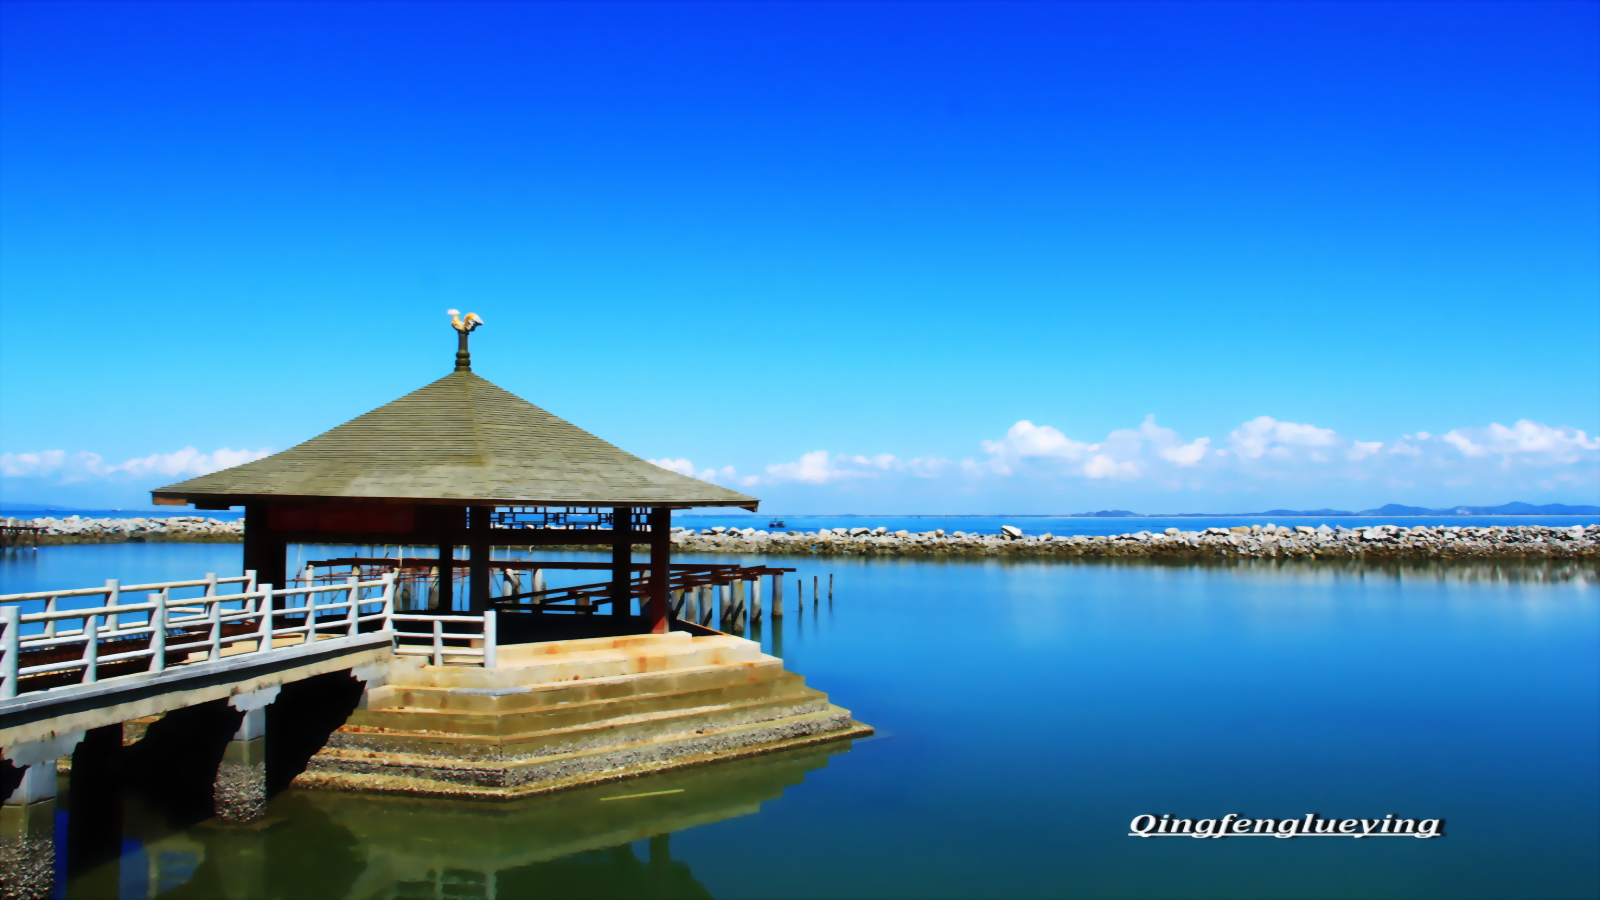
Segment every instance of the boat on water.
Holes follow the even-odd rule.
[[[786,528],[786,523],[780,519],[774,519],[769,522],[768,528]]]

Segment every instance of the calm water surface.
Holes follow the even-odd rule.
[[[271,803],[278,824],[261,830],[179,827],[133,810],[121,861],[63,886],[66,897],[718,897],[1453,898],[1592,897],[1600,892],[1600,576],[1593,566],[1359,568],[1317,564],[1214,567],[832,559],[795,561],[807,586],[805,606],[775,629],[769,622],[761,641],[879,733],[870,739],[609,785],[510,805],[288,792]],[[238,568],[237,545],[58,546],[4,558],[0,590],[159,579]],[[1441,839],[1139,839],[1126,836],[1131,818],[1145,812],[1199,818],[1227,815],[1446,818]],[[812,601],[810,576],[833,574],[834,600]]]

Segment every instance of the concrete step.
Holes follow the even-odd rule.
[[[476,712],[447,709],[423,709],[415,708],[358,710],[345,722],[347,727],[381,729],[385,732],[491,736],[526,736],[579,728],[601,728],[654,716],[755,702],[788,700],[795,703],[814,701],[824,695],[805,687],[802,676],[781,672],[775,677],[754,681],[731,682],[725,679],[710,679],[699,689],[681,689],[572,703],[565,703],[504,712]]]
[[[502,665],[515,661],[545,656],[556,656],[569,653],[656,647],[687,643],[693,640],[694,636],[688,632],[680,631],[660,634],[636,635],[503,645],[498,650]]]
[[[702,733],[776,719],[810,714],[829,707],[826,695],[813,689],[803,688],[782,694],[685,708],[672,708],[614,716],[591,710],[574,722],[567,722],[558,715],[542,721],[535,713],[534,724],[556,724],[560,726],[521,733],[489,734],[453,733],[357,723],[354,718],[331,735],[327,746],[384,754],[401,754],[435,757],[453,762],[465,759],[508,760],[585,752],[612,746],[665,739],[676,735]],[[401,724],[438,722],[437,714],[413,713],[375,720]],[[363,715],[361,721],[375,721]]]
[[[676,731],[664,730],[584,747],[571,747],[540,755],[529,755],[514,759],[464,758],[458,753],[413,753],[396,748],[381,750],[332,742],[314,757],[299,783],[314,786],[495,797],[510,797],[722,759],[819,740],[868,734],[871,730],[852,721],[849,711],[829,704],[792,715],[747,721],[686,722]],[[350,737],[336,732],[335,738]]]
[[[755,661],[687,668],[635,675],[622,675],[569,682],[478,688],[453,688],[425,687],[406,684],[382,686],[369,691],[366,708],[370,710],[391,709],[442,710],[466,713],[499,714],[541,708],[691,691],[770,680],[784,674],[781,661],[772,657],[764,657]]]
[[[713,635],[680,640],[651,642],[608,648],[545,653],[503,661],[494,669],[465,666],[430,666],[414,660],[411,666],[392,667],[389,684],[413,687],[460,688],[482,688],[559,683],[766,660],[756,642],[725,635]]]

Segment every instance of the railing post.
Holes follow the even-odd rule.
[[[212,597],[217,595],[217,586],[218,578],[216,573],[212,572],[208,572],[205,576],[206,585],[204,597]]]
[[[4,633],[0,637],[0,678],[4,680],[0,685],[0,700],[11,699],[17,696],[20,649],[20,609],[16,605],[9,605],[0,606],[0,625],[3,625]]]
[[[150,647],[152,654],[149,672],[155,673],[164,672],[166,649],[167,605],[166,591],[148,595],[156,607],[150,613],[151,638]]]
[[[393,617],[395,613],[396,589],[397,577],[393,571],[382,576],[384,581],[381,629],[390,633],[394,632]]]
[[[43,635],[46,639],[54,639],[57,635],[57,621],[53,619],[49,619],[45,624]],[[47,615],[57,612],[58,598],[53,595],[46,600],[44,611]]]
[[[82,683],[93,683],[97,681],[98,673],[98,636],[99,614],[92,614],[85,617],[83,632],[87,637],[83,658],[85,662],[85,668]]]
[[[107,601],[105,605],[109,607],[115,607],[120,605],[120,581],[116,579],[107,579],[106,584]],[[120,616],[116,614],[110,614],[107,621],[110,630],[114,633],[120,628]]]
[[[497,615],[494,609],[485,610],[483,630],[484,634],[483,647],[483,667],[487,669],[497,668]]]
[[[274,610],[272,604],[272,584],[264,585],[261,593],[260,608],[261,621],[258,631],[259,636],[258,651],[268,651],[272,649],[274,628],[273,619]]]
[[[213,661],[220,659],[220,650],[222,639],[222,624],[220,614],[220,604],[214,600],[208,603],[208,609],[207,618],[210,635],[210,645],[208,649],[208,660]]]
[[[308,646],[314,643],[316,638],[316,596],[314,592],[308,589],[304,594],[306,603],[306,628],[304,645]]]
[[[433,621],[433,644],[432,661],[434,666],[442,666],[443,648],[443,640],[442,621],[436,617]]]
[[[257,589],[256,579],[257,577],[257,571],[253,569],[249,569],[244,573],[248,580],[245,586],[244,593],[254,593]]]
[[[359,578],[353,575],[348,580],[348,598],[349,606],[347,618],[347,637],[355,637],[359,632]]]

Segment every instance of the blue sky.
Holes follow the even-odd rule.
[[[453,344],[444,309],[476,310],[489,323],[473,337],[477,372],[637,454],[753,492],[777,512],[1066,512],[1119,506],[1143,511],[1600,500],[1600,5],[1593,3],[360,3],[0,2],[0,499],[140,506],[148,487],[295,443],[449,372]]]

